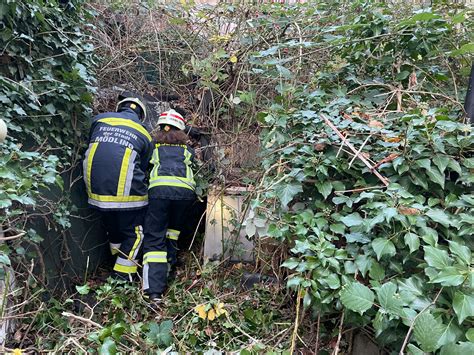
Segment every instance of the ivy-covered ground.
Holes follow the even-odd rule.
[[[474,152],[472,125],[466,120],[463,104],[474,51],[472,10],[435,0],[432,7],[421,8],[400,2],[354,1],[281,4],[197,6],[186,2],[163,5],[149,1],[99,2],[69,1],[68,5],[30,0],[0,3],[1,39],[0,98],[3,116],[9,128],[9,138],[0,147],[0,222],[4,233],[0,250],[4,281],[13,270],[17,280],[15,289],[7,287],[3,298],[16,305],[2,308],[2,319],[16,322],[5,349],[9,351],[129,353],[231,351],[238,353],[351,353],[356,334],[365,334],[385,353],[469,354],[474,352],[473,192]],[[33,222],[39,219],[49,227],[47,233],[67,244],[72,217],[77,212],[68,190],[81,182],[81,177],[70,173],[80,163],[91,113],[113,108],[113,87],[125,87],[169,101],[188,113],[191,123],[212,137],[211,149],[200,149],[199,189],[204,197],[208,185],[249,187],[246,221],[233,221],[256,241],[258,254],[255,265],[223,262],[203,264],[199,236],[159,309],[150,308],[142,298],[138,285],[118,284],[88,270],[52,291],[42,257],[45,245]],[[247,290],[242,284],[247,273],[261,274],[264,281]],[[54,202],[45,191],[54,188],[64,190]],[[63,247],[64,260],[71,260]],[[259,155],[253,152],[258,141]]]

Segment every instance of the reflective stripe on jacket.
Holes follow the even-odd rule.
[[[193,158],[193,153],[191,149],[185,145],[173,144],[156,144],[153,153],[151,161],[153,168],[150,175],[150,179],[149,194],[150,198],[163,198],[175,200],[186,200],[195,198],[195,182],[191,166]]]
[[[141,123],[137,115],[130,108],[120,112],[112,112],[101,114],[93,118],[89,146],[83,163],[84,175],[90,206],[105,210],[121,210],[141,208],[148,204],[147,187],[145,180],[145,174],[153,148],[152,140],[150,135]]]

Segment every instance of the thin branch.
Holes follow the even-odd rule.
[[[418,313],[414,318],[407,333],[402,346],[400,350],[399,355],[403,355],[404,354],[404,350],[407,345],[408,342],[416,321],[419,316],[425,312],[425,311],[436,303],[443,289],[443,286],[438,292],[432,302],[429,304]]]
[[[338,136],[342,139],[343,143],[357,155],[358,154],[356,149],[350,144],[346,138],[337,128],[324,114],[320,114],[320,115],[324,120],[329,127],[335,131]],[[388,186],[389,184],[388,180],[384,177],[375,169],[373,167],[363,156],[359,155],[358,157],[382,182],[385,186]]]
[[[90,319],[75,315],[69,312],[62,312],[62,315],[65,317],[71,318],[79,321],[86,324],[93,326],[97,328],[103,328],[103,326],[95,322]]]
[[[334,350],[332,354],[334,355],[338,355],[339,351],[339,347],[342,336],[343,330],[344,318],[345,312],[343,311],[342,313],[340,322],[339,327],[339,332],[336,344]]]

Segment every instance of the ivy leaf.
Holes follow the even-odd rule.
[[[172,337],[171,330],[174,323],[170,320],[166,320],[159,325],[155,322],[151,323],[148,333],[146,333],[147,341],[153,344],[160,346],[162,345],[167,347],[172,344]]]
[[[434,164],[436,165],[441,173],[445,173],[444,172],[449,163],[449,159],[447,156],[441,155],[436,155],[433,159]]]
[[[346,234],[345,237],[348,243],[357,243],[366,244],[370,242],[370,238],[368,236],[364,235],[361,233],[348,233],[350,234]]]
[[[0,199],[0,209],[3,209],[11,206],[12,204],[12,200],[10,199]]]
[[[396,254],[396,250],[395,246],[390,240],[383,238],[378,238],[372,241],[372,247],[375,252],[377,256],[377,259],[380,260],[382,256],[387,255],[392,256]]]
[[[330,194],[333,188],[331,182],[327,181],[320,183],[316,183],[316,186],[319,192],[323,195],[324,199],[326,199]]]
[[[461,262],[467,266],[470,265],[471,261],[471,253],[470,249],[466,246],[465,246],[453,241],[449,241],[449,248],[452,253],[456,255]]]
[[[17,114],[22,115],[26,115],[26,113],[22,107],[17,105],[16,103],[13,107],[13,109]]]
[[[292,74],[290,70],[289,70],[283,66],[277,64],[276,67],[281,76],[285,78],[286,79],[290,79],[292,78]]]
[[[369,269],[372,263],[373,258],[369,258],[365,255],[358,255],[355,260],[355,263],[358,269],[364,277]]]
[[[252,237],[255,235],[256,231],[256,227],[253,221],[253,220],[248,219],[246,220],[245,229],[246,234],[248,237]]]
[[[399,285],[399,289],[400,291],[404,291],[409,293],[416,297],[420,297],[423,296],[423,286],[422,281],[419,277],[415,276],[404,280],[400,280],[398,281]]]
[[[288,205],[298,193],[302,192],[302,186],[301,184],[291,183],[293,184],[288,184],[284,185],[281,189],[277,191],[277,195],[281,202],[284,207],[288,206]]]
[[[337,224],[331,224],[330,226],[330,230],[335,233],[338,234],[344,234],[345,228],[345,226],[344,225],[340,223],[335,223]]]
[[[370,278],[374,280],[380,281],[384,279],[385,277],[385,270],[381,267],[379,263],[375,261],[373,261],[370,268],[369,273]]]
[[[431,181],[439,185],[444,189],[445,181],[445,176],[435,167],[430,167],[432,168],[426,170],[427,174]]]
[[[126,328],[124,323],[123,322],[119,322],[119,323],[114,324],[111,329],[111,333],[114,339],[118,341],[120,341],[121,336],[122,336],[125,331]]]
[[[87,295],[90,291],[90,289],[89,285],[86,284],[81,286],[76,285],[75,287],[79,294],[83,295]]]
[[[53,114],[57,113],[56,112],[56,109],[54,105],[51,103],[48,104],[44,106],[48,113]]]
[[[345,216],[341,218],[341,222],[342,222],[347,226],[349,227],[358,226],[362,224],[364,220],[362,218],[359,214],[359,213],[356,212]]]
[[[459,271],[459,270],[454,267],[447,267],[440,271],[438,275],[433,278],[430,282],[431,283],[439,283],[443,286],[458,286],[462,284],[464,282],[465,278]]]
[[[420,245],[419,238],[419,236],[413,233],[409,232],[410,233],[405,234],[404,239],[405,244],[409,247],[410,251],[410,253],[412,253],[418,250]]]
[[[295,269],[300,263],[301,262],[297,259],[295,258],[291,258],[282,263],[281,267],[285,267],[291,269]]]
[[[466,333],[466,337],[469,341],[474,343],[474,328],[470,328]]]
[[[452,57],[453,56],[457,56],[467,54],[474,53],[474,43],[469,43],[465,44],[458,49],[451,52]]]
[[[462,174],[462,169],[458,161],[457,161],[452,158],[450,158],[448,165],[451,169],[459,174]]]
[[[458,344],[449,344],[443,347],[440,352],[440,355],[462,355],[473,354],[474,352],[474,343],[472,342],[462,342]]]
[[[460,324],[468,317],[474,316],[474,296],[465,294],[459,291],[458,290],[455,294],[453,301],[453,308],[458,318],[459,324]]]
[[[343,288],[341,292],[340,299],[344,306],[351,310],[362,314],[366,311],[372,307],[373,303],[375,297],[373,292],[366,286],[358,282],[353,282]]]
[[[460,337],[463,333],[455,323],[454,325],[454,318],[452,318],[449,323],[449,324],[445,326],[443,324],[443,331],[438,341],[438,346],[442,346],[448,344],[456,342]]]
[[[391,222],[389,221],[398,214],[398,210],[396,208],[390,207],[388,208],[384,208],[382,213],[385,218],[387,222]]]
[[[425,214],[434,221],[441,224],[446,227],[448,227],[452,225],[452,223],[449,216],[443,211],[439,209],[431,209]]]
[[[410,355],[426,355],[426,353],[414,345],[412,344],[408,344],[407,348]]]
[[[433,315],[427,312],[423,312],[416,320],[413,332],[415,339],[420,346],[422,350],[426,352],[430,352],[435,351],[438,347],[438,341],[443,331],[440,324],[436,320]]]
[[[339,278],[337,274],[333,273],[328,276],[328,277],[324,279],[324,282],[326,282],[329,288],[335,290],[333,289],[337,289],[341,286]]]
[[[102,345],[99,350],[99,355],[115,355],[117,352],[117,350],[115,342],[112,337],[107,337],[104,341]]]
[[[427,262],[429,266],[434,267],[438,269],[442,269],[446,267],[451,265],[452,260],[448,254],[445,250],[440,249],[430,246],[424,246],[424,258],[426,262]]]
[[[391,282],[383,284],[377,291],[377,298],[381,306],[386,312],[401,316],[403,315],[403,308],[402,310],[403,305],[401,300],[396,294],[397,289],[397,285]]]

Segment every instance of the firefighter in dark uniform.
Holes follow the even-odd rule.
[[[194,155],[194,150],[186,145],[187,136],[184,132],[185,126],[185,120],[178,112],[171,110],[161,114],[157,122],[160,129],[153,137],[156,143],[151,161],[153,167],[150,176],[150,183],[148,192],[149,198],[149,205],[145,221],[145,229],[143,265],[143,290],[152,302],[159,301],[167,285],[168,271],[174,267],[177,261],[177,243],[182,227],[186,222],[186,213],[191,206],[196,197],[195,192],[195,183],[191,166]]]
[[[88,195],[88,202],[91,207],[99,210],[109,239],[112,254],[117,255],[114,267],[114,276],[126,280],[131,280],[131,275],[137,272],[137,255],[143,241],[143,222],[148,202],[147,184],[145,180],[145,175],[153,150],[152,138],[142,123],[146,116],[146,107],[137,97],[126,97],[117,104],[117,112],[108,112],[97,115],[92,120],[89,146],[83,163],[84,177]]]

